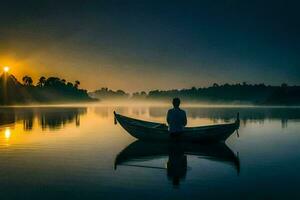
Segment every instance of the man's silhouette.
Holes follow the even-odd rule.
[[[180,104],[180,99],[178,98],[174,98],[173,101],[173,108],[168,111],[167,116],[167,122],[169,126],[169,131],[172,137],[176,137],[180,135],[183,131],[183,130],[187,123],[186,112],[183,110],[179,108]]]

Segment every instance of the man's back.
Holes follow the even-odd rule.
[[[187,123],[187,120],[185,111],[180,109],[181,108],[173,108],[169,110],[167,114],[167,121],[169,125],[169,131],[172,133],[184,131],[183,130]]]

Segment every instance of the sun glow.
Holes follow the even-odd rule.
[[[11,132],[9,128],[6,128],[4,134],[5,138],[8,139],[11,137]]]
[[[4,72],[8,72],[10,68],[7,66],[6,66],[2,69],[4,69]]]

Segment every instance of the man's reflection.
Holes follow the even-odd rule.
[[[183,179],[185,179],[187,170],[187,156],[184,154],[184,150],[181,144],[173,142],[174,143],[170,143],[169,148],[169,155],[167,165],[167,174],[168,178],[172,180],[174,186],[178,186],[180,184],[180,180]]]

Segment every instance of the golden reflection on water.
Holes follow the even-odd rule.
[[[112,113],[107,113],[108,109],[100,113],[95,111],[95,108],[54,108],[41,109],[31,108],[27,108],[25,109],[21,108],[4,111],[0,109],[0,133],[0,147],[11,147],[15,145],[21,146],[39,143],[43,144],[58,143],[65,140],[80,140],[81,136],[93,132],[98,133],[94,137],[102,138],[109,134],[111,134],[113,126],[113,117]]]
[[[113,126],[114,117],[113,111],[144,120],[166,123],[165,116],[169,107],[165,106],[139,106],[116,106],[96,105],[98,106],[66,107],[61,106],[41,107],[26,107],[0,108],[0,146],[7,146],[34,143],[44,143],[58,142],[64,139],[80,139],[81,134],[96,133],[93,137],[100,139],[105,139],[109,137],[115,137],[114,140],[120,140],[125,139],[115,135],[116,131],[120,131],[125,132],[118,126]],[[281,122],[281,128],[287,128],[289,120],[300,120],[300,115],[297,109],[284,109],[278,108],[274,109],[254,108],[209,108],[203,107],[199,108],[191,107],[186,108],[188,116],[188,126],[196,126],[210,124],[229,122],[234,120],[237,112],[241,112],[241,127],[245,127],[248,122],[253,122],[258,125],[263,126],[264,121],[270,119],[276,119]],[[280,128],[280,124],[274,123],[269,125],[271,129]]]
[[[31,111],[25,110],[27,111],[15,113],[9,113],[14,116],[6,116],[10,119],[8,124],[5,125],[5,120],[1,122],[4,124],[0,125],[0,146],[4,146],[23,145],[32,143],[45,142],[52,142],[57,140],[57,137],[61,138],[74,137],[78,137],[79,133],[78,129],[80,122],[80,120],[78,116],[71,120],[68,113],[57,115],[53,115],[53,113],[50,113],[51,119],[47,116],[38,112],[32,114]]]
[[[4,134],[5,138],[8,139],[11,137],[11,133],[10,128],[6,128]]]

